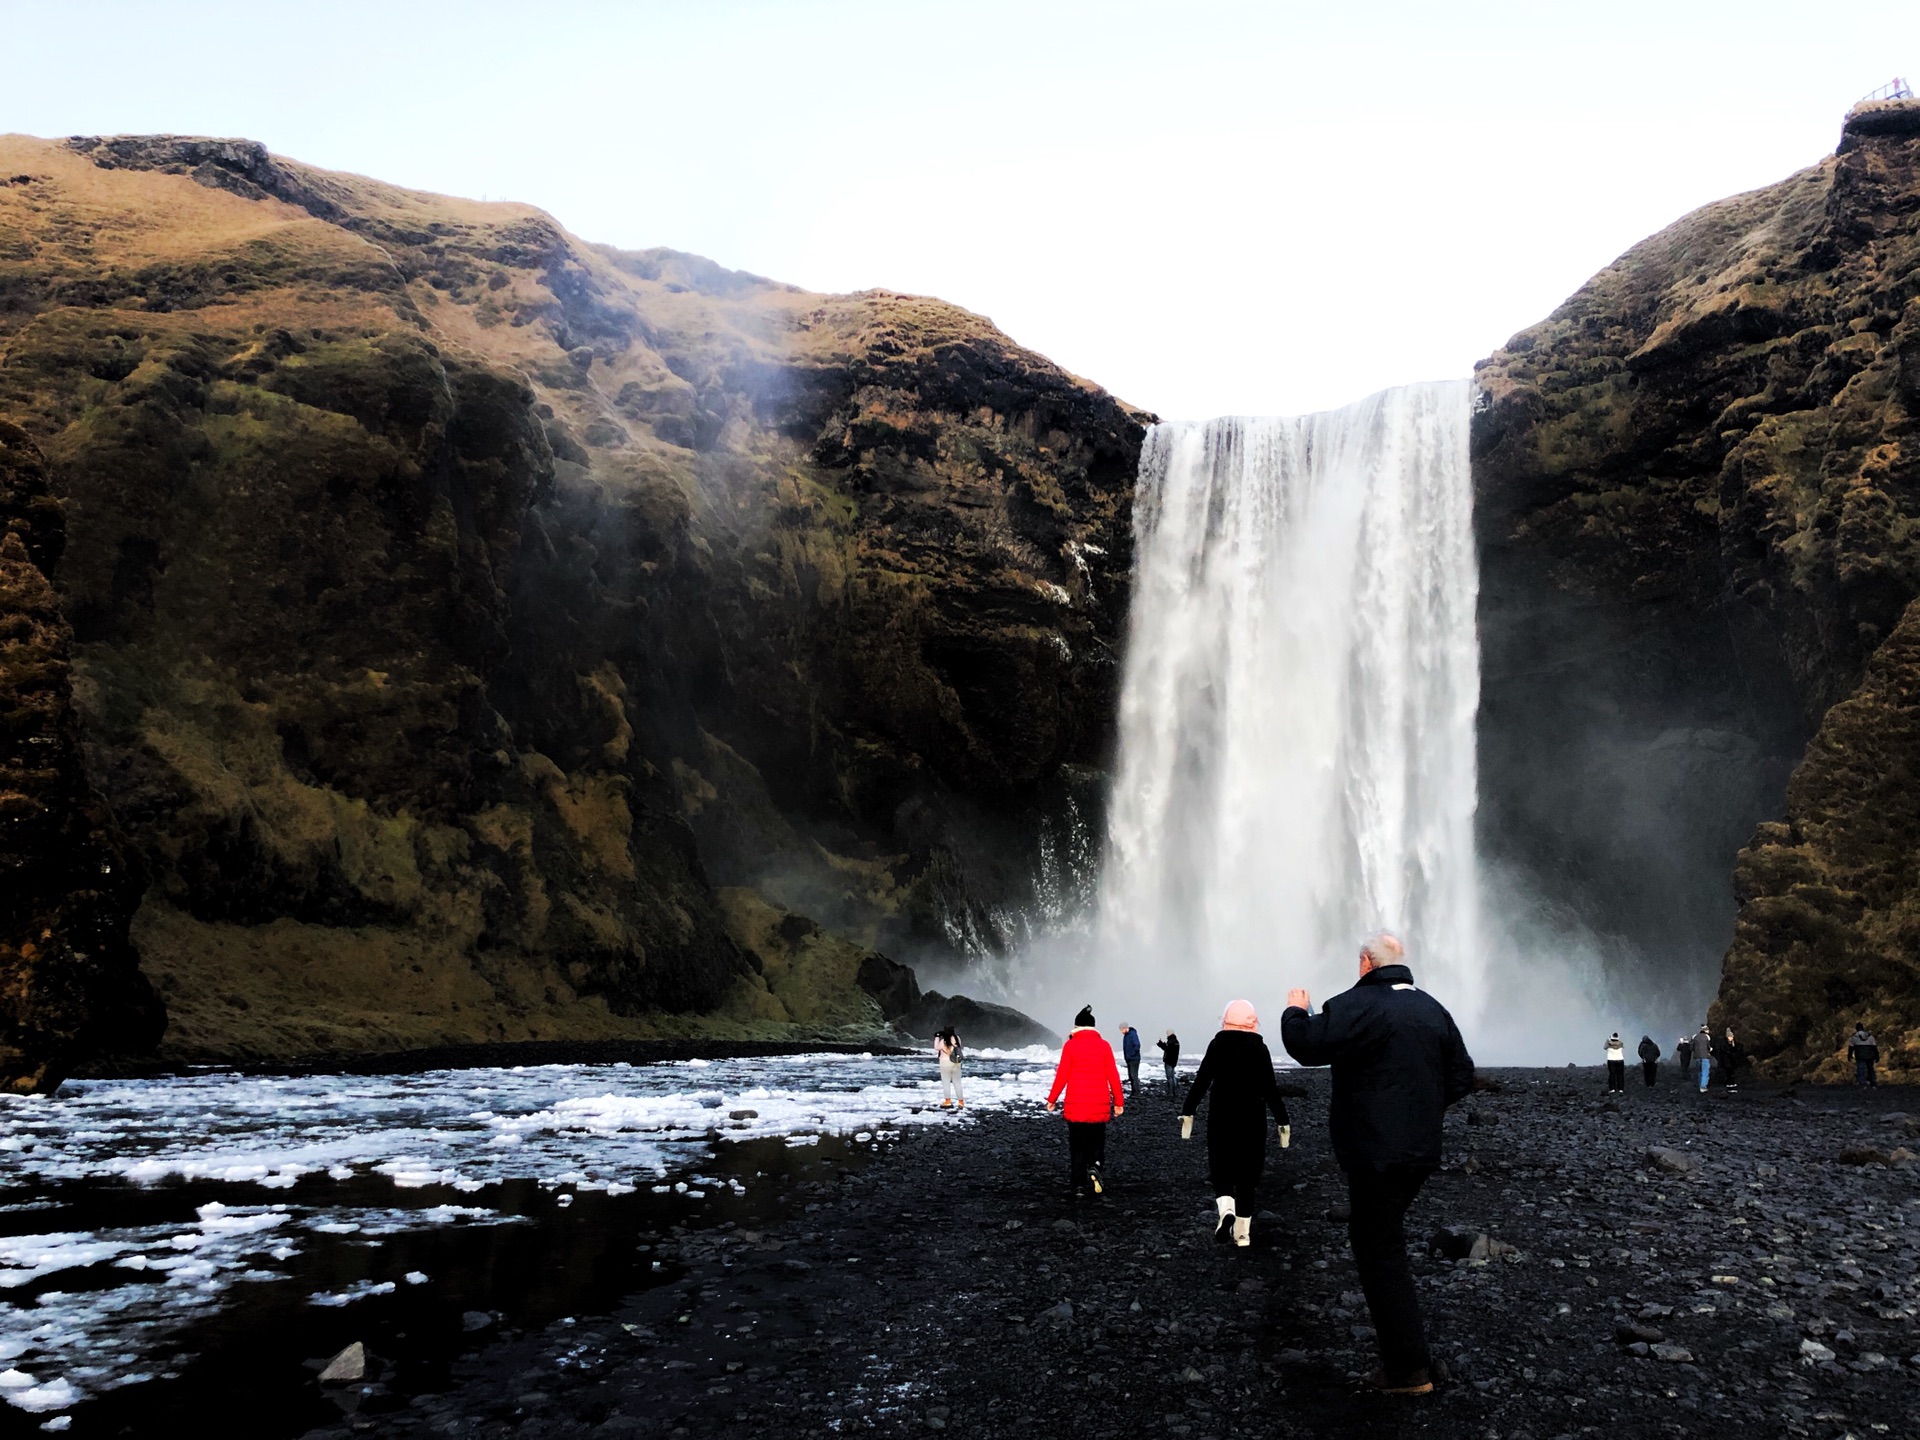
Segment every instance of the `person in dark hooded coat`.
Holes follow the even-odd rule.
[[[1661,1057],[1660,1047],[1648,1036],[1644,1035],[1638,1047],[1638,1054],[1642,1064],[1645,1087],[1652,1088],[1656,1082],[1658,1062]]]
[[[1277,1122],[1282,1149],[1290,1144],[1290,1117],[1276,1080],[1271,1053],[1258,1031],[1257,1015],[1250,1003],[1238,999],[1227,1006],[1220,1030],[1209,1044],[1186,1098],[1182,1116],[1182,1139],[1191,1139],[1193,1119],[1204,1099],[1213,1097],[1206,1130],[1210,1177],[1218,1211],[1215,1238],[1248,1247],[1255,1196],[1266,1158],[1267,1116],[1269,1109]]]

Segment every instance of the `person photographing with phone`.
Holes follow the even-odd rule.
[[[1416,989],[1400,940],[1381,931],[1360,949],[1358,983],[1313,1012],[1308,991],[1292,989],[1282,1021],[1282,1039],[1288,1053],[1303,1066],[1331,1066],[1330,1139],[1350,1192],[1349,1241],[1374,1326],[1383,1365],[1371,1384],[1385,1393],[1417,1395],[1432,1393],[1431,1361],[1406,1249],[1405,1214],[1441,1157],[1444,1110],[1473,1091],[1474,1065],[1452,1017],[1438,1001]]]

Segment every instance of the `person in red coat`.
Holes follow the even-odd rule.
[[[1064,1111],[1069,1133],[1070,1189],[1075,1196],[1087,1193],[1097,1196],[1103,1192],[1101,1172],[1105,1157],[1107,1122],[1123,1113],[1125,1102],[1117,1065],[1110,1045],[1099,1035],[1090,1005],[1082,1008],[1065,1043],[1047,1099],[1047,1110],[1051,1114],[1064,1091]]]

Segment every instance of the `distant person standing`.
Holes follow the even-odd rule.
[[[1220,1030],[1209,1044],[1187,1096],[1182,1115],[1181,1139],[1191,1139],[1193,1120],[1202,1102],[1211,1094],[1207,1138],[1210,1179],[1218,1211],[1215,1239],[1249,1247],[1255,1196],[1265,1163],[1268,1111],[1275,1117],[1282,1149],[1290,1145],[1290,1118],[1275,1075],[1270,1050],[1258,1032],[1258,1018],[1250,1002],[1238,999],[1225,1007]]]
[[[1350,1188],[1350,1243],[1376,1333],[1384,1368],[1371,1380],[1376,1389],[1395,1394],[1431,1394],[1430,1357],[1406,1251],[1405,1214],[1440,1158],[1444,1109],[1473,1091],[1473,1064],[1454,1021],[1442,1005],[1416,988],[1399,939],[1383,931],[1360,950],[1358,983],[1313,1014],[1308,992],[1293,989],[1281,1023],[1284,1048],[1304,1066],[1332,1066],[1331,1141]]]
[[[950,1026],[936,1033],[935,1047],[943,1093],[942,1108],[964,1108],[961,1068],[964,1053],[961,1042],[954,1029]]]
[[[1108,1121],[1124,1112],[1125,1099],[1111,1047],[1099,1035],[1090,1005],[1076,1014],[1074,1026],[1063,1047],[1047,1100],[1047,1112],[1052,1113],[1064,1092],[1064,1110],[1069,1138],[1070,1192],[1076,1199],[1083,1194],[1098,1196],[1103,1193],[1102,1170],[1105,1156]]]
[[[1877,1043],[1862,1020],[1856,1023],[1856,1028],[1848,1044],[1848,1054],[1854,1065],[1856,1086],[1877,1088],[1876,1066],[1878,1057]]]
[[[1691,1077],[1691,1065],[1693,1053],[1693,1041],[1691,1035],[1683,1035],[1676,1043],[1674,1054],[1683,1085]]]
[[[1721,1069],[1721,1082],[1728,1093],[1737,1093],[1739,1072],[1746,1062],[1745,1052],[1737,1043],[1734,1030],[1730,1026],[1725,1029],[1717,1056]]]
[[[1175,1032],[1169,1030],[1163,1039],[1155,1042],[1162,1052],[1162,1059],[1169,1097],[1175,1094],[1177,1069],[1180,1052],[1180,1043]]]
[[[1642,1066],[1644,1083],[1647,1088],[1652,1088],[1656,1082],[1658,1062],[1661,1057],[1660,1047],[1644,1034],[1637,1051]]]
[[[1692,1040],[1692,1054],[1698,1070],[1698,1088],[1701,1093],[1705,1093],[1709,1086],[1713,1056],[1713,1036],[1704,1022]]]
[[[1142,1053],[1142,1046],[1137,1030],[1129,1024],[1122,1024],[1120,1028],[1123,1055],[1128,1073],[1128,1098],[1134,1100],[1138,1099],[1139,1069]]]
[[[1625,1093],[1625,1053],[1623,1043],[1618,1032],[1614,1032],[1606,1043],[1605,1054],[1607,1073],[1607,1093]]]

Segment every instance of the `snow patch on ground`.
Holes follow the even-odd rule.
[[[689,1199],[732,1184],[696,1173],[720,1142],[764,1138],[814,1146],[824,1134],[887,1140],[911,1124],[967,1123],[967,1114],[941,1111],[934,1059],[814,1054],[654,1065],[530,1066],[386,1076],[248,1076],[214,1070],[170,1079],[68,1082],[55,1096],[0,1096],[0,1201],[15,1187],[82,1180],[246,1184],[265,1192],[260,1205],[203,1204],[196,1223],[0,1237],[0,1365],[0,1400],[33,1413],[65,1409],[92,1393],[162,1375],[187,1328],[213,1311],[234,1283],[286,1281],[268,1265],[297,1256],[302,1234],[352,1235],[356,1244],[428,1226],[513,1220],[481,1204],[383,1208],[275,1203],[271,1196],[314,1174],[342,1181],[377,1173],[402,1191],[436,1186],[473,1194],[510,1180],[532,1180],[550,1188],[625,1194],[675,1177]],[[1055,1051],[974,1049],[963,1076],[969,1112],[1043,1100]],[[396,1280],[369,1280],[309,1297],[316,1306],[342,1306],[395,1292]],[[89,1272],[85,1285],[66,1292],[42,1283],[65,1272]],[[40,1207],[30,1202],[0,1206],[11,1213]],[[117,1286],[100,1277],[126,1271]]]

